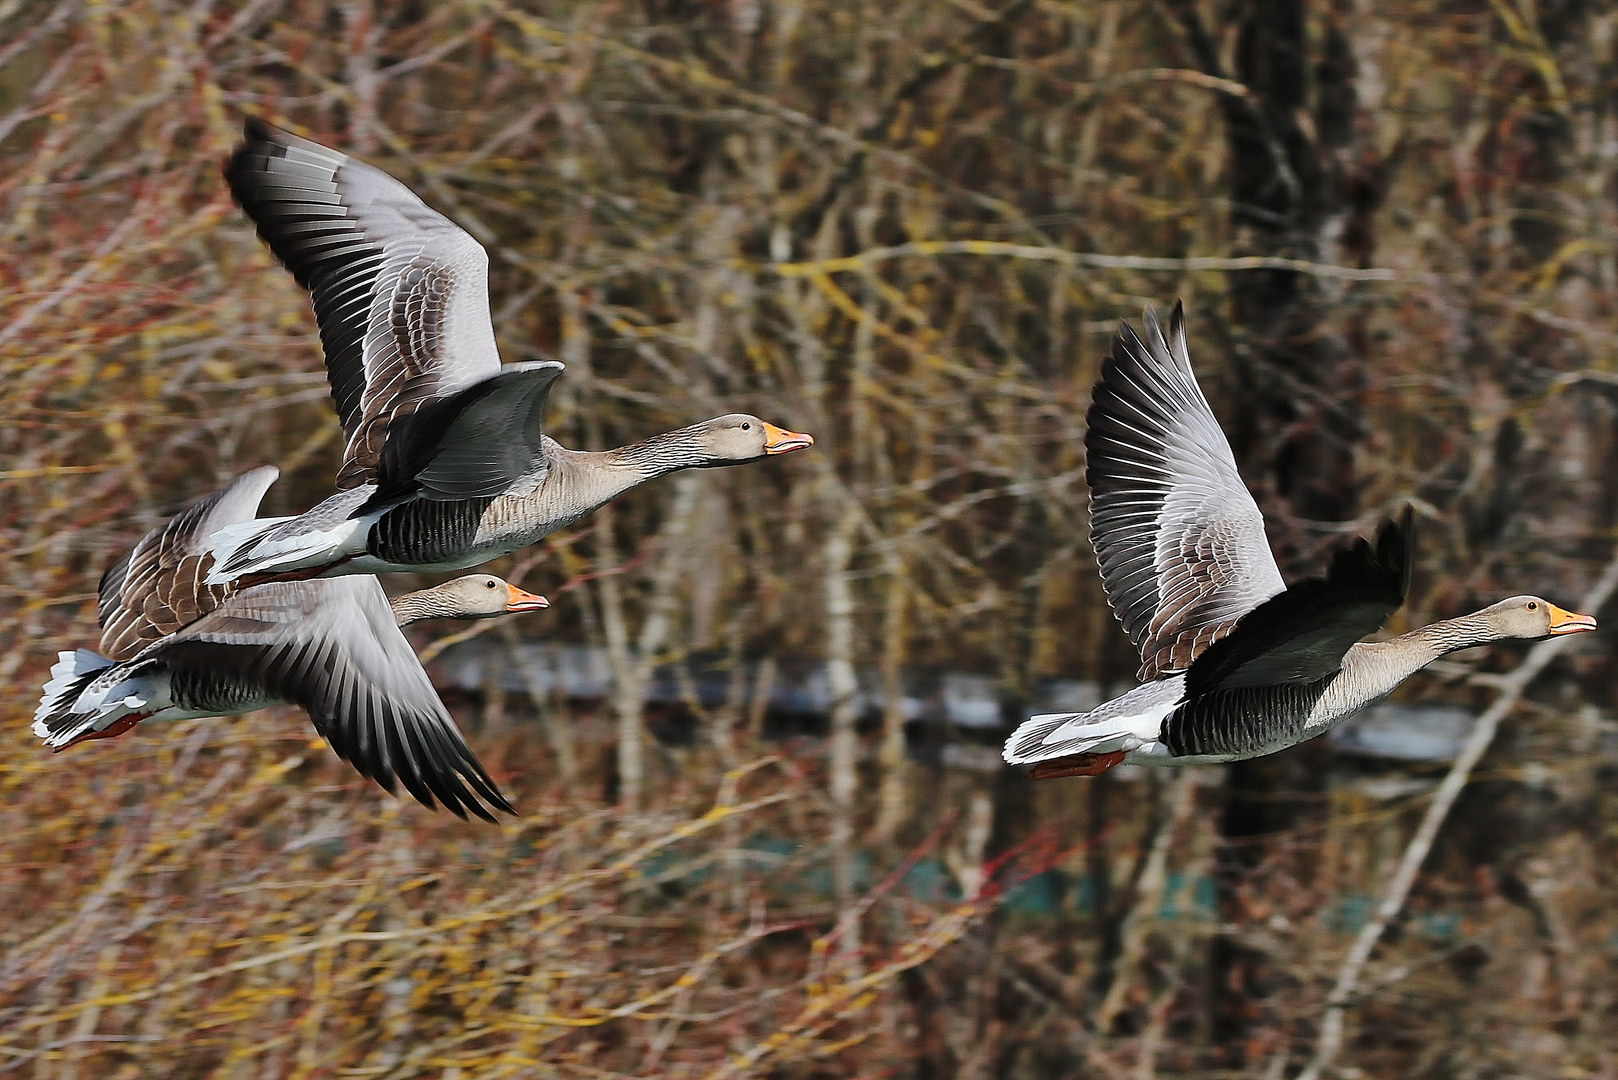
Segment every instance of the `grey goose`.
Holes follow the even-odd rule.
[[[266,584],[238,590],[203,583],[211,562],[205,539],[216,527],[252,517],[279,470],[266,466],[249,472],[148,533],[103,575],[99,588],[100,651],[61,652],[34,718],[33,732],[55,750],[124,733],[141,721],[236,715],[278,704],[300,704],[337,754],[391,793],[397,780],[422,804],[492,820],[490,810],[512,809],[471,752],[399,628],[421,618],[478,618],[548,607],[547,601],[490,575],[470,575],[389,601],[374,576]]]
[[[547,392],[564,367],[554,360],[501,364],[489,309],[487,253],[473,237],[427,206],[400,181],[336,151],[248,118],[244,140],[224,169],[232,193],[272,251],[311,295],[336,410],[347,437],[336,493],[301,516],[244,523],[215,537],[213,583],[471,567],[537,541],[645,481],[679,469],[740,464],[808,447],[814,440],[745,414],[729,414],[604,453],[567,450],[542,432]]]
[[[1325,576],[1284,584],[1265,536],[1262,514],[1238,474],[1230,447],[1193,375],[1180,305],[1175,305],[1166,339],[1153,311],[1146,311],[1144,341],[1125,323],[1102,369],[1086,422],[1087,478],[1091,493],[1091,537],[1108,603],[1140,653],[1142,685],[1086,713],[1033,715],[1005,743],[1003,758],[1037,778],[1097,774],[1122,762],[1168,764],[1226,762],[1269,754],[1318,735],[1395,688],[1413,673],[1451,651],[1505,639],[1530,639],[1595,630],[1594,618],[1568,612],[1536,596],[1514,596],[1472,614],[1431,624],[1385,641],[1366,642],[1403,603],[1409,589],[1414,537],[1409,510],[1379,528],[1374,545],[1362,538],[1335,555]]]

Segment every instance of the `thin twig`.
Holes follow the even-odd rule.
[[[1275,256],[1203,257],[1184,258],[1116,255],[1067,251],[1056,248],[989,240],[959,240],[955,241],[918,241],[864,251],[845,257],[810,261],[767,264],[764,268],[783,277],[808,277],[862,269],[875,263],[908,257],[950,255],[992,256],[1054,262],[1075,267],[1171,272],[1230,271],[1269,269],[1289,270],[1324,278],[1362,282],[1390,282],[1407,281],[1426,284],[1443,284],[1439,274],[1383,268],[1360,268]]]
[[[1501,682],[1499,696],[1477,721],[1463,749],[1439,787],[1421,823],[1410,842],[1380,904],[1355,941],[1341,967],[1323,1014],[1319,1041],[1313,1058],[1297,1080],[1320,1080],[1338,1056],[1344,1040],[1344,1011],[1353,1001],[1363,969],[1386,927],[1399,913],[1442,824],[1473,770],[1490,746],[1501,721],[1508,715],[1528,686],[1567,645],[1569,638],[1555,637],[1541,642],[1532,648],[1521,664]],[[1581,610],[1597,611],[1618,588],[1618,556],[1614,557],[1582,602]]]

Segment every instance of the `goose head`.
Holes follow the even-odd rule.
[[[428,618],[483,619],[508,613],[539,610],[549,607],[549,602],[545,597],[527,592],[494,575],[470,573],[428,589],[402,595],[390,601],[398,622],[402,625]]]
[[[789,431],[749,414],[726,414],[697,425],[691,430],[704,466],[721,466],[753,461],[763,457],[784,454],[813,445],[814,440],[811,435]]]
[[[1596,630],[1597,624],[1594,617],[1567,611],[1537,596],[1521,595],[1502,600],[1478,613],[1485,625],[1500,639],[1537,639]]]
[[[438,593],[459,618],[487,618],[506,613],[546,609],[550,603],[545,597],[525,591],[494,575],[474,574],[461,576],[427,591]]]

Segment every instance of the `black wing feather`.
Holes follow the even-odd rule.
[[[355,516],[415,495],[434,501],[458,501],[499,496],[520,478],[542,475],[545,464],[542,421],[549,390],[565,366],[555,360],[506,365],[499,374],[453,394],[431,401],[394,424],[383,447],[378,469],[377,490]]]
[[[1186,673],[1188,698],[1247,687],[1313,683],[1337,672],[1350,646],[1379,629],[1407,598],[1411,578],[1415,532],[1409,507],[1396,519],[1381,524],[1374,549],[1363,537],[1335,555],[1326,577],[1301,580],[1244,616],[1229,635],[1205,649]]]
[[[236,200],[276,256],[310,294],[317,320],[334,405],[348,440],[336,487],[345,491],[370,481],[389,426],[433,396],[453,392],[497,372],[500,366],[487,301],[487,254],[471,236],[430,208],[403,184],[377,169],[250,117],[245,122],[244,141],[226,164],[225,177]]]
[[[467,745],[393,621],[385,597],[374,578],[359,576],[263,585],[243,590],[216,610],[154,649],[153,656],[172,666],[205,672],[210,679],[262,689],[264,698],[301,705],[337,755],[391,793],[400,785],[424,805],[494,821],[490,809],[514,812]]]

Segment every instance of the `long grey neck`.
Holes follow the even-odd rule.
[[[445,594],[436,588],[401,594],[389,601],[397,625],[401,627],[426,619],[459,617],[460,613]]]
[[[568,504],[560,508],[571,516],[581,516],[645,482],[674,471],[708,464],[712,460],[702,446],[699,435],[701,424],[656,435],[644,441],[601,452],[557,450],[551,457],[563,486],[558,495]]]
[[[1342,677],[1339,681],[1350,695],[1363,703],[1388,693],[1412,674],[1450,652],[1499,640],[1502,636],[1488,624],[1481,612],[1458,618],[1436,622],[1382,642],[1361,643],[1352,647],[1344,659]]]
[[[602,456],[614,469],[621,469],[638,477],[635,484],[681,469],[707,464],[711,460],[701,444],[700,436],[702,424],[658,434],[642,442],[631,444],[605,452]]]

